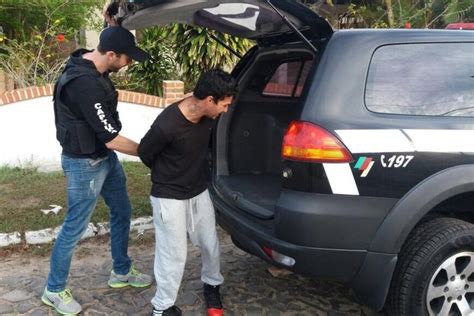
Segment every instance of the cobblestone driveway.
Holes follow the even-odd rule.
[[[349,289],[339,284],[325,281],[319,281],[291,274],[274,277],[268,272],[269,266],[261,260],[245,253],[236,248],[225,233],[219,231],[222,255],[222,272],[226,280],[221,290],[227,315],[330,315],[334,316],[351,315],[380,315],[355,302]],[[72,265],[72,271],[69,283],[75,297],[83,306],[83,315],[149,315],[151,310],[149,302],[155,291],[155,286],[145,289],[109,289],[106,284],[111,267],[109,251],[107,241],[95,240],[81,244]],[[48,257],[35,257],[23,255],[16,255],[1,259],[0,272],[0,314],[17,315],[56,315],[51,309],[41,303],[40,298],[48,269]],[[199,250],[189,244],[186,270],[177,303],[183,310],[185,315],[205,315],[201,290]],[[149,242],[131,244],[130,253],[139,269],[152,274],[153,258],[153,244]],[[150,231],[145,238],[153,240]]]

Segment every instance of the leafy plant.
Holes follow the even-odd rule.
[[[35,31],[31,34],[32,38],[31,42],[22,42],[15,39],[5,38],[0,45],[0,69],[6,72],[8,76],[14,80],[16,87],[20,88],[37,85],[42,85],[54,82],[62,69],[65,61],[64,47],[68,47],[66,42],[63,44],[57,41],[54,36],[57,23],[47,21],[49,27],[42,33]]]
[[[178,24],[173,24],[168,26],[151,28],[141,31],[139,35],[140,41],[140,47],[150,53],[153,59],[144,63],[135,63],[127,72],[116,75],[114,80],[118,88],[143,92],[162,96],[162,80],[169,80],[180,79],[184,81],[186,91],[193,89],[198,77],[203,71],[218,67],[228,70],[240,59],[211,37],[215,36],[242,56],[253,44],[249,40],[237,38],[205,29]]]
[[[419,28],[444,28],[446,24],[458,21],[467,21],[474,20],[474,3],[470,0],[377,0],[373,1],[365,1],[360,5],[351,4],[347,10],[347,15],[364,20],[364,27],[377,28],[391,27],[396,28],[410,27]]]
[[[141,63],[134,63],[126,72],[122,72],[111,77],[116,84],[117,88],[131,90],[159,96],[163,96],[162,85],[163,80],[170,80],[179,79],[176,62],[172,48],[172,44],[162,37],[161,28],[150,28],[140,32],[140,47],[146,51],[151,55],[151,59]]]
[[[0,3],[0,22],[3,32],[0,36],[0,70],[6,71],[7,76],[13,79],[17,88],[52,83],[57,79],[70,52],[76,46],[78,30],[87,24],[90,18],[95,15],[94,9],[99,7],[101,0],[74,1],[66,0],[32,0],[28,1],[22,0],[7,0]]]
[[[247,50],[253,46],[252,42],[246,39],[237,38],[229,35],[215,32],[216,31],[179,24],[174,24],[162,29],[162,38],[168,38],[172,43],[175,53],[175,57],[177,62],[180,66],[182,77],[186,84],[186,90],[193,87],[199,76],[204,71],[218,67],[229,70],[236,64],[239,58],[233,54],[226,48],[217,42],[213,37],[216,37],[240,55],[244,55]]]
[[[31,41],[33,35],[46,32],[49,28],[50,21],[54,21],[58,31],[62,32],[66,38],[72,39],[76,36],[79,30],[90,22],[97,18],[97,10],[100,10],[104,3],[104,0],[83,0],[79,1],[75,0],[0,0],[0,23],[7,38],[14,39],[20,43]]]

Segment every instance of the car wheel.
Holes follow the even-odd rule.
[[[456,315],[469,316],[474,315],[474,225],[461,220],[448,218],[436,218],[424,222],[414,229],[407,239],[399,255],[397,267],[394,273],[387,303],[387,310],[390,315],[441,315],[452,316]]]

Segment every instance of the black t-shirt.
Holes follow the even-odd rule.
[[[166,108],[157,118],[150,129],[140,142],[138,149],[138,153],[141,159],[152,171],[152,184],[151,195],[155,197],[183,200],[191,198],[201,193],[207,188],[206,171],[205,166],[211,132],[214,120],[204,117],[197,123],[189,122],[178,107],[178,103],[174,103]]]

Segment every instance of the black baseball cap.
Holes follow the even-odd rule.
[[[119,54],[125,54],[134,60],[141,62],[146,60],[151,56],[141,49],[136,46],[135,39],[134,35],[128,30],[120,26],[112,26],[104,29],[100,34],[99,40],[99,44],[102,49],[106,51],[112,51]]]

